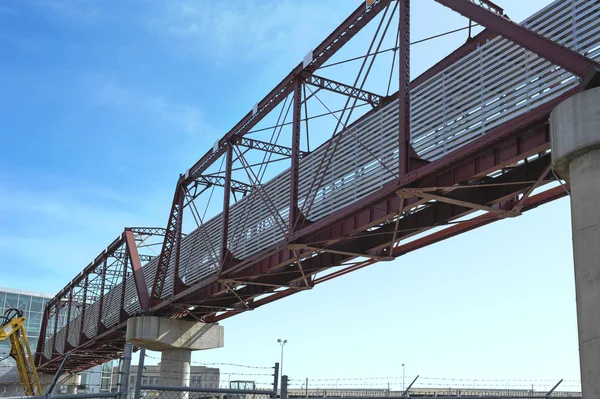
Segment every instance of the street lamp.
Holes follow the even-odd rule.
[[[403,380],[402,389],[404,393],[405,390],[405,365],[403,362],[402,366],[403,370]]]
[[[283,355],[284,347],[287,342],[287,340],[277,339],[277,341],[280,345],[281,347],[281,351],[280,370],[280,375],[282,378],[283,374]]]

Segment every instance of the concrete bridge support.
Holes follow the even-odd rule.
[[[551,113],[551,133],[553,165],[556,172],[571,185],[571,208],[578,328],[582,392],[584,399],[600,399],[600,87],[583,92],[564,101]]]
[[[76,374],[76,375],[69,376],[67,379],[60,382],[60,385],[66,385],[67,389],[67,394],[77,394],[78,392],[78,387],[81,386],[81,382],[82,378],[80,374]]]
[[[224,339],[224,330],[222,326],[198,322],[172,319],[150,316],[145,317],[137,317],[129,319],[127,324],[126,341],[142,348],[161,352],[160,373],[160,384],[170,386],[189,386],[190,380],[190,364],[192,351],[210,349],[223,347]],[[187,392],[168,392],[171,399],[176,395],[183,399],[187,398]]]

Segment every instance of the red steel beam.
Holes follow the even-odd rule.
[[[399,15],[399,90],[398,94],[399,98],[399,164],[400,176],[405,176],[409,171],[410,125],[410,98],[411,94],[410,73],[410,0],[400,0]]]
[[[178,251],[177,249],[180,242],[181,230],[181,220],[183,212],[185,196],[184,193],[185,188],[178,181],[174,196],[163,243],[160,254],[156,272],[153,282],[150,298],[152,305],[161,302],[164,285],[170,264],[170,260],[174,250],[176,255],[175,264],[175,268],[178,269]],[[172,283],[175,284],[175,278]]]
[[[73,287],[70,288],[67,307],[66,325],[65,330],[64,342],[64,346],[63,347],[66,352],[70,349],[69,346],[68,339],[71,326],[71,314],[73,303]]]
[[[289,215],[289,231],[292,232],[296,229],[296,222],[299,216],[300,212],[298,204],[299,188],[300,145],[301,125],[302,85],[302,81],[296,78],[295,82],[293,96],[293,101],[292,146],[292,152],[290,172],[290,192]]]
[[[128,271],[129,257],[129,253],[125,247],[125,253],[121,260],[120,259],[122,269],[121,290],[121,295],[119,313],[119,323],[127,319],[127,315],[125,309],[126,305],[125,300],[126,286]]]
[[[228,252],[228,240],[230,212],[230,202],[231,184],[233,161],[233,144],[228,143],[226,152],[225,167],[226,165],[225,174],[225,178],[223,202],[222,221],[221,241],[219,254],[220,258],[219,260],[220,264],[220,273],[223,271]]]
[[[599,63],[586,57],[539,34],[532,31],[525,27],[515,23],[468,0],[434,0],[437,2],[490,29],[509,40],[544,58],[581,78],[585,77],[589,71],[594,70],[600,67]]]
[[[85,279],[84,291],[83,296],[82,304],[82,308],[80,317],[82,321],[80,324],[80,327],[78,337],[78,346],[82,341],[84,337],[85,318],[87,306],[87,295],[89,284],[89,275],[87,275]]]
[[[126,250],[131,263],[132,273],[141,309],[143,310],[147,310],[150,303],[148,291],[143,272],[137,246],[133,232],[127,228],[124,234],[125,234]],[[129,264],[125,264],[125,268],[127,268]]]
[[[47,336],[48,320],[50,316],[50,307],[46,306],[44,309],[43,316],[41,324],[40,333],[38,339],[38,345],[34,355],[35,360],[35,364],[39,366],[45,358],[43,350],[46,340]]]
[[[470,220],[459,223],[424,237],[399,246],[393,249],[392,256],[397,257],[432,244],[433,244],[494,222],[498,220],[497,215],[491,212],[479,216]],[[541,193],[528,198],[525,202],[522,211],[529,211],[541,205],[566,196],[566,193],[563,187],[558,186],[545,191]]]
[[[321,89],[344,95],[353,98],[364,101],[375,107],[381,103],[383,96],[359,88],[326,78],[314,75],[312,75],[304,80],[306,83]]]
[[[444,240],[492,223],[496,221],[500,220],[495,213],[490,212],[441,230],[397,247],[392,252],[392,256],[395,258]],[[523,205],[523,211],[528,211],[536,208],[544,204],[566,196],[566,193],[563,187],[555,187],[534,196],[528,198]],[[340,270],[316,280],[314,284],[319,284],[371,265],[377,261],[370,260],[360,264],[352,266],[346,269]]]

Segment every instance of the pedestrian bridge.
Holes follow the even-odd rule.
[[[215,322],[284,297],[378,261],[386,261],[435,242],[523,212],[564,195],[562,187],[538,190],[556,178],[550,173],[548,115],[559,102],[582,89],[582,81],[600,58],[600,1],[558,0],[525,20],[520,26],[510,21],[502,10],[484,1],[457,0],[453,7],[487,28],[409,84],[405,33],[401,28],[398,52],[402,67],[394,71],[397,93],[389,95],[366,91],[357,78],[355,85],[320,76],[328,59],[365,25],[381,21],[381,33],[389,19],[409,13],[400,2],[380,0],[368,9],[362,5],[274,89],[251,112],[179,179],[167,228],[127,228],[46,306],[36,364],[44,371],[55,370],[67,352],[73,353],[66,369],[77,371],[120,355],[127,318],[143,313]],[[348,97],[335,133],[303,128],[311,117],[304,106],[326,92]],[[292,110],[288,118],[278,119],[277,127],[289,129],[287,141],[249,139],[249,131],[268,115],[288,105]],[[290,159],[278,165],[268,181],[262,182],[248,154],[251,150]],[[224,209],[205,219],[195,204],[216,187],[221,192],[215,203]],[[301,149],[300,143],[308,134],[327,138],[315,150]],[[342,121],[357,101],[367,106],[359,116]],[[160,253],[147,252],[153,239]],[[395,36],[398,32],[393,22],[387,32]],[[566,53],[568,64],[559,65]],[[372,57],[363,57],[366,66]]]

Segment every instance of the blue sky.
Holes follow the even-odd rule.
[[[57,292],[126,226],[164,226],[177,177],[195,161],[361,2],[357,0],[303,1],[144,1],[24,0],[0,2],[0,127],[3,139],[0,153],[0,285],[50,293]],[[403,257],[394,262],[379,264],[270,305],[222,322],[226,330],[226,348],[193,355],[195,361],[270,365],[279,358],[278,337],[287,338],[285,372],[292,378],[356,378],[345,383],[363,386],[365,377],[389,377],[393,388],[405,362],[407,376],[462,378],[468,381],[421,380],[446,386],[485,380],[484,385],[553,385],[553,381],[519,382],[512,380],[579,380],[569,203],[563,199],[515,219],[500,222]],[[414,40],[467,25],[465,20],[430,0],[414,1],[412,35]],[[413,74],[417,74],[466,40],[465,32],[413,47]],[[551,1],[497,0],[514,20],[521,20]],[[365,380],[372,387],[381,380]]]

